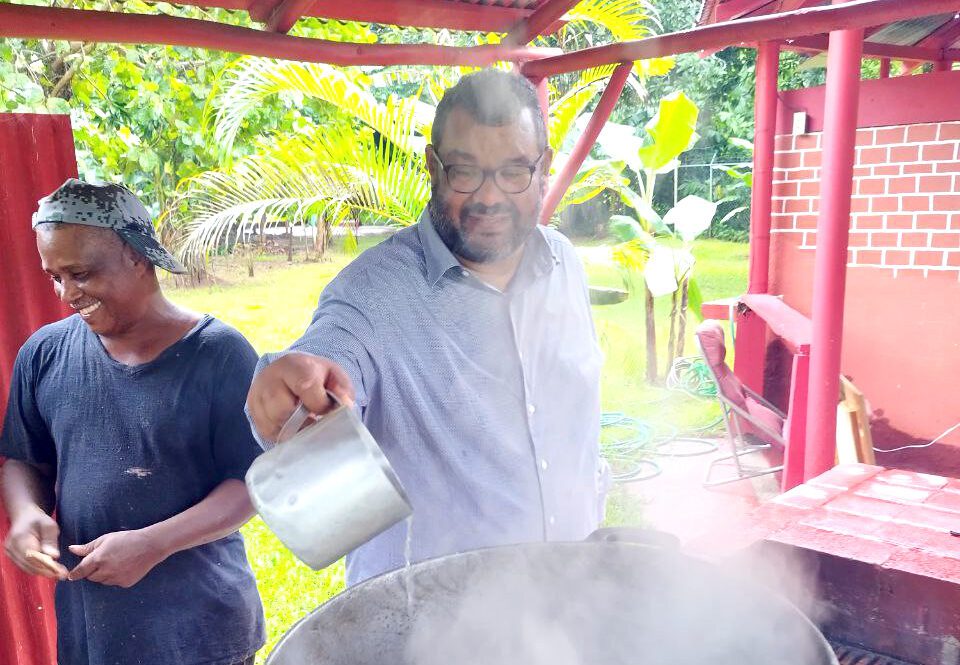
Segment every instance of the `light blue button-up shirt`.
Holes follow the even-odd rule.
[[[420,222],[361,254],[325,288],[309,329],[290,349],[329,358],[343,367],[352,379],[364,423],[380,445],[403,484],[414,510],[409,558],[415,561],[482,547],[525,542],[581,540],[599,525],[606,485],[599,455],[601,353],[597,344],[583,269],[569,240],[554,230],[538,226],[526,243],[524,257],[512,282],[502,293],[471,275],[445,246],[425,213]],[[348,584],[403,566],[408,524],[400,523],[347,556]],[[261,367],[278,356],[270,353],[261,360]]]

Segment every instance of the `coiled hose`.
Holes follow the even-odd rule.
[[[697,436],[709,432],[722,423],[722,416],[703,426],[681,432],[671,424],[656,428],[648,422],[621,412],[604,412],[601,417],[601,453],[611,466],[614,482],[621,483],[643,481],[659,476],[662,470],[655,457],[687,457],[703,455],[716,451],[717,445],[713,441]],[[717,393],[717,388],[702,357],[679,357],[673,363],[665,384],[668,390],[701,399],[713,399]],[[661,401],[671,399],[674,395],[669,395]]]

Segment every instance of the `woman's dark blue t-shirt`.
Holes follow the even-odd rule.
[[[206,315],[188,334],[149,363],[130,367],[114,360],[78,314],[40,329],[27,341],[17,356],[0,446],[0,455],[56,468],[57,510],[62,561],[70,569],[80,562],[66,546],[87,543],[106,533],[142,528],[167,519],[195,505],[226,479],[242,479],[261,449],[253,437],[242,408],[258,356],[239,332]],[[238,661],[259,649],[265,641],[262,606],[239,532],[219,540],[172,555],[129,590],[85,581],[58,583],[56,593],[59,665],[222,665]]]

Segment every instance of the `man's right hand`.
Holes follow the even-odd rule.
[[[331,360],[304,353],[294,352],[281,357],[262,370],[253,381],[247,399],[247,410],[260,437],[269,441],[275,441],[282,427],[301,401],[312,415],[323,415],[337,405],[326,395],[329,390],[344,404],[353,405],[354,393],[350,379],[344,370]]]
[[[60,555],[58,544],[59,527],[54,519],[43,511],[39,506],[24,511],[13,519],[5,544],[6,553],[19,568],[28,573],[54,579],[66,579],[68,572],[66,568],[57,561]]]

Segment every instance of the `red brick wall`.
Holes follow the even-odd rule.
[[[927,275],[932,271],[943,271],[960,278],[960,121],[916,125],[858,129],[854,194],[852,202],[849,266],[889,269],[895,277],[900,271],[917,270]],[[820,188],[821,132],[798,136],[778,136],[774,187],[773,232],[779,234],[793,234],[800,248],[812,251],[816,245],[816,227]]]
[[[874,443],[884,448],[931,440],[960,419],[960,237],[960,106],[953,121],[868,127],[859,130],[850,229],[842,370],[864,391],[874,410]],[[817,132],[799,136],[778,135],[774,193],[771,280],[772,293],[782,294],[788,304],[809,316],[820,184],[821,134]],[[952,445],[877,457],[879,463],[953,475],[960,475],[960,430],[943,440]]]

